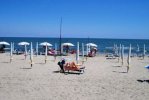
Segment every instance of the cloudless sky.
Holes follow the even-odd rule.
[[[62,18],[62,37],[79,37],[88,38],[86,37],[95,38],[116,38],[149,39],[149,0],[0,0],[0,37],[37,37],[59,37],[60,21],[61,16]]]

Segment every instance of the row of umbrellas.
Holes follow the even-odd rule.
[[[53,45],[47,42],[43,42],[38,45],[47,46],[53,46]],[[76,46],[74,44],[70,43],[63,43],[62,46]],[[18,43],[18,45],[30,45],[30,43],[26,42],[22,42]],[[88,43],[85,45],[90,46],[97,47],[97,45],[93,43]],[[1,43],[0,41],[0,45],[11,45],[7,42],[3,41]]]

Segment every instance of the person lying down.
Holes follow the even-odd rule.
[[[65,60],[61,60],[63,61],[58,62],[58,64],[60,67],[62,72],[64,72],[66,70],[70,71],[68,70],[75,71],[80,71],[86,67],[81,67],[83,66],[79,64],[75,64],[75,62],[69,62],[65,63]]]

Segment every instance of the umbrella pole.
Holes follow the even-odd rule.
[[[55,43],[55,47],[54,58],[54,63],[56,61],[57,53],[57,43]]]
[[[30,55],[31,67],[33,66],[33,50],[32,43],[31,41],[30,53]]]
[[[12,54],[13,49],[12,51],[13,47],[13,45],[11,41],[11,46],[10,57],[10,62],[11,64],[13,57],[12,59],[12,55],[13,53]]]
[[[131,55],[131,43],[130,45],[128,55],[128,59],[127,60],[128,64],[127,69],[127,73],[128,73],[130,65]]]
[[[83,56],[82,61],[82,66],[84,63],[84,44],[82,42],[82,58]]]
[[[88,52],[88,44],[86,47],[86,60],[87,62]]]
[[[46,44],[45,56],[45,64],[47,61],[47,46]]]
[[[25,55],[25,61],[27,57],[27,49],[25,44],[25,53],[24,57]]]

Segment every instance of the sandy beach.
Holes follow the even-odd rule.
[[[44,56],[40,55],[36,57],[34,55],[34,64],[31,69],[30,64],[29,55],[25,61],[23,55],[13,55],[13,60],[10,64],[10,58],[8,53],[2,53],[0,56],[0,100],[149,100],[149,83],[143,80],[149,80],[149,71],[143,67],[149,64],[149,59],[147,56],[143,61],[139,58],[135,57],[131,59],[131,64],[130,68],[129,73],[126,73],[127,60],[125,59],[128,57],[125,57],[124,64],[122,67],[120,67],[121,63],[118,63],[118,59],[107,59],[103,56],[99,55],[92,58],[88,58],[84,65],[86,68],[85,73],[80,75],[76,74],[68,74],[66,75],[57,71],[60,69],[57,63],[61,58],[57,56],[57,60],[54,63],[54,57],[48,55],[48,60],[46,64],[44,62]],[[75,59],[75,54],[64,58],[68,58],[72,61],[76,60]]]

